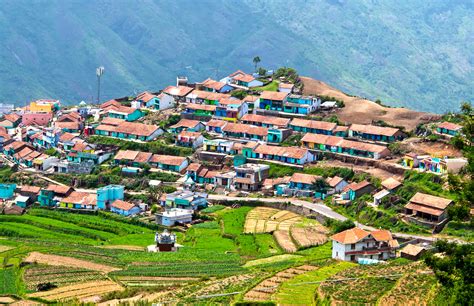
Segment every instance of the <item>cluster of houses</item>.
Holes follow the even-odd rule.
[[[118,98],[93,106],[82,102],[75,108],[63,108],[58,100],[38,100],[21,109],[5,108],[0,118],[0,149],[2,158],[21,167],[42,171],[84,174],[91,173],[96,166],[106,161],[119,166],[125,175],[136,175],[144,170],[173,172],[183,175],[185,190],[165,196],[161,204],[167,208],[156,220],[165,225],[189,222],[193,211],[206,203],[206,196],[195,191],[198,185],[211,185],[215,189],[248,192],[261,191],[269,195],[307,197],[322,199],[332,196],[335,203],[345,205],[365,194],[373,195],[373,205],[379,205],[384,198],[392,196],[401,183],[392,181],[382,183],[383,188],[377,189],[367,181],[349,182],[340,177],[323,178],[315,175],[296,173],[291,176],[269,179],[269,163],[289,165],[299,169],[323,156],[339,155],[379,161],[392,155],[387,145],[404,139],[405,135],[399,128],[357,124],[345,125],[310,119],[313,113],[329,107],[336,107],[336,103],[322,103],[319,97],[299,94],[293,85],[281,80],[276,91],[256,90],[267,82],[256,75],[238,70],[220,80],[207,79],[200,83],[188,84],[187,78],[178,78],[176,86],[169,86],[158,92],[145,91],[132,98]],[[123,201],[123,187],[121,197],[100,199],[99,188],[97,196],[68,190],[69,194],[45,189],[39,190],[37,200],[41,205],[77,209],[108,209],[126,215],[137,214],[136,206]],[[121,150],[117,145],[99,145],[88,142],[90,135],[144,143],[156,140],[166,132],[174,137],[174,145],[195,149],[196,153],[186,157],[163,155],[131,150]],[[437,227],[446,220],[445,208],[451,204],[428,206],[439,201],[433,198],[417,196],[405,209],[407,220]],[[457,172],[466,164],[465,160],[407,154],[401,161],[405,167],[440,173]],[[180,114],[180,121],[166,128],[160,125],[146,123],[147,113],[172,110]],[[461,133],[462,126],[445,122],[438,125],[435,132],[451,137]],[[295,135],[298,145],[289,146],[283,142]],[[23,203],[19,198],[17,207],[27,207]],[[234,89],[247,95],[233,95]],[[115,190],[113,186],[107,186],[107,190]],[[25,197],[16,190],[20,197]]]
[[[43,207],[74,210],[87,210],[91,211],[98,210],[108,211],[125,216],[134,216],[150,208],[147,203],[134,203],[124,200],[124,186],[120,185],[109,185],[99,188],[93,193],[74,190],[72,187],[61,185],[50,184],[46,187],[31,186],[25,185],[19,186],[15,184],[0,184],[0,208],[2,213],[9,214],[22,214],[26,208],[34,204]],[[202,192],[196,192],[188,190],[180,190],[173,193],[163,195],[159,204],[165,209],[157,214],[157,220],[159,224],[170,226],[180,223],[184,224],[191,222],[195,210],[207,207],[207,194]]]
[[[16,211],[20,212],[24,209],[35,203],[42,207],[51,207],[67,209],[86,210],[108,210],[126,216],[134,215],[142,211],[145,208],[132,203],[124,201],[124,186],[118,185],[110,185],[97,189],[95,193],[75,191],[73,187],[51,184],[44,188],[24,185],[19,187],[15,184],[0,184],[0,200],[2,203],[2,207],[16,208]]]

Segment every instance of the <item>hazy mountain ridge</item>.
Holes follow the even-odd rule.
[[[31,99],[42,97],[59,97],[65,102],[91,100],[96,94],[95,66],[103,65],[107,68],[103,81],[103,99],[126,95],[147,89],[157,89],[173,83],[177,74],[186,74],[193,80],[222,76],[238,68],[249,70],[254,69],[251,60],[256,54],[261,57],[263,66],[273,68],[283,65],[294,66],[301,74],[321,79],[347,92],[421,110],[438,111],[457,108],[460,101],[474,98],[474,11],[473,4],[466,1],[433,2],[403,1],[301,1],[241,1],[237,6],[235,1],[103,1],[52,1],[42,2],[20,1],[5,1],[0,9],[0,39],[5,43],[0,52],[0,101],[24,104]]]

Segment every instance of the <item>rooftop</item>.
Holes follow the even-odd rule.
[[[435,196],[418,192],[410,199],[410,203],[417,204],[419,204],[437,209],[439,209],[443,210],[447,208],[453,201],[453,200]]]
[[[317,129],[321,130],[332,131],[336,128],[337,124],[335,123],[322,121],[310,120],[295,118],[291,121],[290,125],[295,126],[308,128],[313,129]]]
[[[389,137],[393,136],[401,131],[397,128],[385,127],[370,125],[352,124],[350,127],[350,130],[355,131],[359,133],[362,133],[376,135],[381,135]]]
[[[282,101],[286,98],[288,94],[283,92],[265,91],[263,91],[260,96],[260,99],[278,101]]]
[[[280,127],[287,127],[290,121],[290,119],[272,116],[266,116],[255,114],[245,114],[241,119],[242,121],[255,122],[262,123],[268,125],[272,125]]]

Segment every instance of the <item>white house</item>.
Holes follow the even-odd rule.
[[[330,237],[332,241],[332,258],[347,261],[357,262],[361,258],[366,258],[380,260],[386,260],[395,256],[395,249],[399,246],[397,240],[393,239],[391,233],[386,230],[378,230],[371,232],[356,227],[336,234]]]
[[[237,71],[224,78],[220,80],[220,82],[234,86],[239,87],[244,87],[249,88],[262,86],[264,82],[262,82],[257,79],[252,75],[246,73],[240,70]]]
[[[327,178],[327,182],[335,194],[336,193],[340,193],[348,184],[349,183],[342,178],[337,176],[335,176],[331,178]]]
[[[279,83],[278,90],[279,92],[292,93],[294,86],[293,84],[285,83]]]
[[[174,107],[175,103],[175,101],[174,97],[163,92],[162,93],[158,95],[159,103],[158,101],[157,109],[162,110],[168,109]]]
[[[184,224],[192,222],[193,210],[187,209],[176,208],[172,208],[156,214],[156,222],[159,224],[166,226],[172,226],[176,224],[176,223],[180,223]]]

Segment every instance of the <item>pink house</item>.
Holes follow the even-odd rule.
[[[22,119],[22,124],[28,126],[28,125],[32,125],[47,126],[52,119],[52,113],[27,112],[23,114]]]

